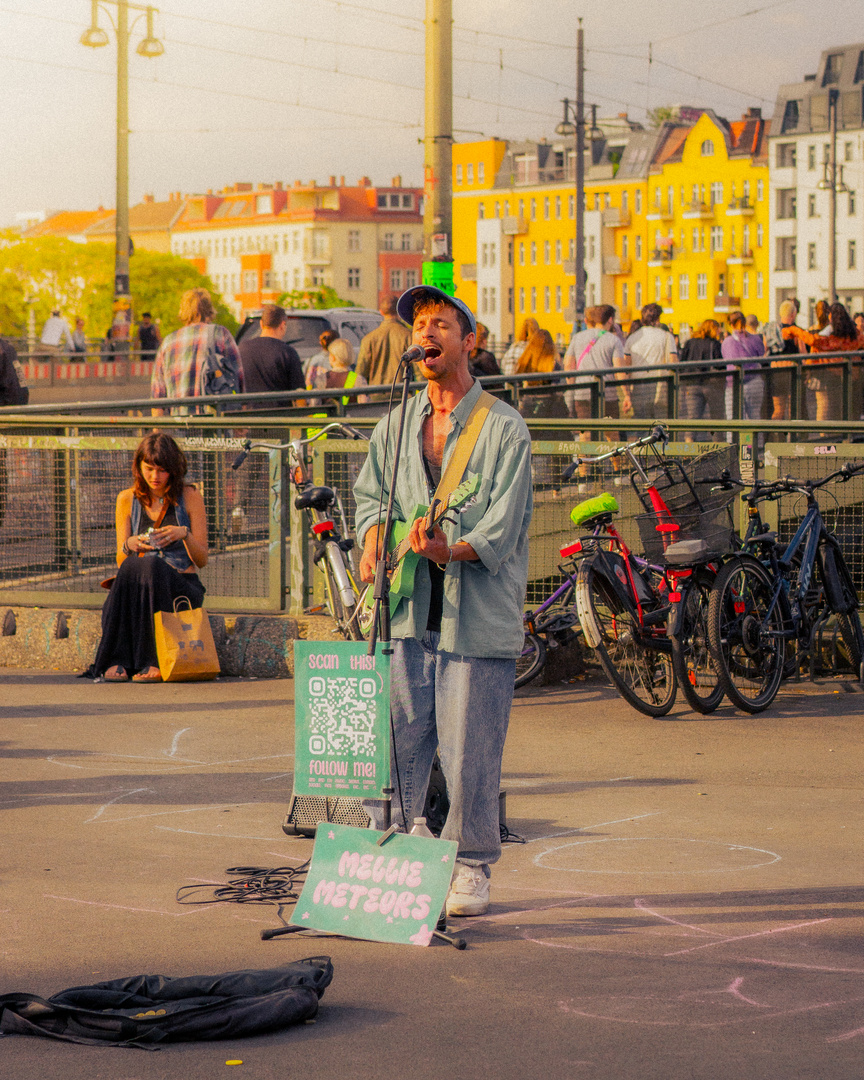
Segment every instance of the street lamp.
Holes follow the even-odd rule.
[[[129,278],[130,239],[129,235],[128,122],[128,50],[131,31],[138,19],[129,27],[129,9],[146,14],[147,35],[139,44],[136,51],[139,55],[150,58],[161,55],[164,51],[163,44],[153,35],[153,16],[157,9],[120,0],[91,0],[91,26],[81,34],[80,43],[93,49],[109,45],[109,34],[98,25],[98,12],[101,3],[115,31],[117,42],[116,184],[115,243],[114,322],[125,326],[125,347],[128,348],[132,317]],[[113,20],[106,4],[111,4],[117,8],[117,22]]]
[[[817,183],[818,190],[829,190],[829,249],[828,272],[828,303],[836,303],[836,240],[837,194],[848,192],[848,188],[843,181],[843,166],[839,165],[839,178],[837,159],[837,110],[839,91],[831,88],[828,96],[830,141],[828,154],[823,163],[823,179]]]

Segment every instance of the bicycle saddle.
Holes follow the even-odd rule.
[[[690,539],[676,542],[665,549],[663,557],[666,564],[673,566],[687,566],[707,561],[708,545],[704,539]]]
[[[294,500],[295,509],[313,509],[321,511],[328,509],[335,502],[335,494],[332,488],[325,486],[312,486],[299,493]]]
[[[618,512],[619,508],[617,501],[611,494],[605,492],[597,496],[583,501],[577,504],[571,511],[570,517],[575,526],[591,525],[596,519],[605,517],[607,523],[612,515]],[[606,522],[600,521],[601,524]]]

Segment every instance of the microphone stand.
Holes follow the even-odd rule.
[[[387,572],[387,558],[392,531],[396,485],[398,477],[410,384],[412,380],[412,362],[402,356],[403,377],[398,429],[391,474],[387,506],[383,527],[383,533],[379,531],[377,543],[379,553],[377,558],[373,594],[374,603],[372,625],[369,638],[368,655],[373,656],[379,638],[384,646],[382,651],[386,655],[392,655],[389,591],[390,581]],[[384,788],[384,823],[385,831],[391,827],[392,798],[395,788]],[[391,742],[395,748],[395,732],[390,714]],[[398,760],[396,766],[398,784]]]

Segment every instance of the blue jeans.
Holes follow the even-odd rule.
[[[423,639],[396,639],[391,664],[391,712],[395,734],[394,748],[405,807],[400,808],[398,788],[393,798],[393,821],[405,821],[409,830],[415,817],[423,813],[431,768],[437,746],[448,790],[450,809],[441,838],[458,841],[460,861],[487,869],[501,854],[498,806],[502,756],[514,690],[515,660],[466,657],[438,651],[439,633],[427,632]],[[392,786],[397,789],[397,773],[391,750]],[[372,806],[373,824],[379,824]]]

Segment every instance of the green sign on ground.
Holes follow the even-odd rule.
[[[457,842],[396,833],[380,846],[376,843],[383,834],[372,829],[359,829],[332,823],[322,823],[317,830],[311,865],[303,890],[290,920],[292,924],[369,940],[425,946],[429,944],[448,891],[458,848]]]
[[[390,690],[390,658],[378,648],[374,656],[367,655],[368,645],[364,642],[295,641],[294,646],[295,703],[295,761],[294,794],[383,799],[383,789],[390,787],[390,749],[389,726]]]

